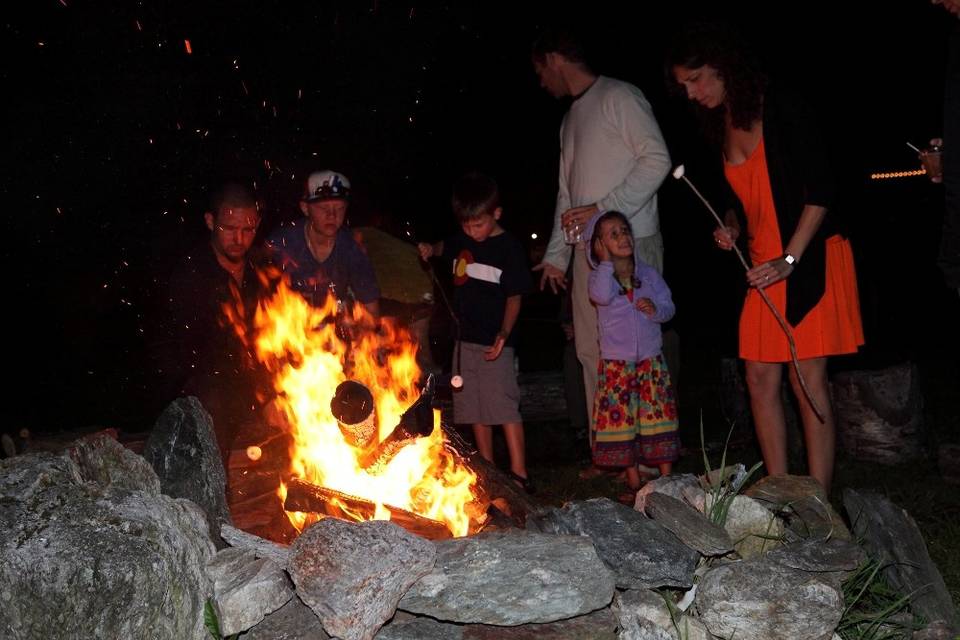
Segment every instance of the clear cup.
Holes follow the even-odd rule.
[[[920,158],[922,165],[925,170],[927,175],[931,182],[938,183],[942,182],[942,148],[938,145],[934,144],[924,149],[920,154]]]
[[[576,223],[563,228],[564,239],[567,244],[576,244],[582,241],[583,229],[581,224]]]

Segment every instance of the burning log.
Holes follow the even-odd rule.
[[[322,514],[352,521],[359,519],[371,519],[376,511],[376,504],[371,501],[303,481],[299,479],[292,479],[287,488],[287,494],[284,504],[284,510]],[[390,520],[410,532],[431,540],[449,539],[453,535],[444,523],[421,516],[401,508],[383,505],[390,514]]]
[[[336,419],[341,432],[346,440],[354,447],[365,449],[375,441],[377,434],[377,429],[374,399],[369,389],[361,383],[351,380],[347,380],[338,385],[330,404],[332,414]]]
[[[485,511],[489,504],[505,514],[515,526],[524,527],[526,514],[535,512],[542,506],[530,498],[513,480],[510,476],[483,458],[453,429],[444,428],[447,450],[473,470],[478,476],[478,488],[481,494],[476,498]],[[386,466],[397,452],[415,439],[429,435],[433,428],[433,404],[436,391],[436,379],[430,374],[419,397],[402,415],[397,426],[386,439],[374,447],[364,451],[359,460],[362,467],[371,473]],[[355,420],[360,412],[355,411],[349,415]],[[359,392],[355,397],[359,399],[363,397]],[[360,387],[359,383],[351,383]]]
[[[355,380],[347,380],[339,385],[331,402],[331,410],[345,439],[353,446],[362,450],[358,460],[363,469],[373,474],[377,474],[378,469],[382,470],[399,451],[416,439],[430,435],[433,429],[433,401],[435,393],[435,378],[430,375],[419,397],[403,414],[394,430],[382,442],[376,443],[377,432],[375,408],[373,396],[367,387]]]
[[[402,415],[398,424],[388,437],[371,450],[363,452],[359,461],[362,467],[372,473],[376,473],[376,469],[385,467],[394,456],[409,443],[418,438],[430,435],[433,429],[433,410],[432,406],[435,393],[435,380],[432,374],[427,377],[426,383],[419,397]]]

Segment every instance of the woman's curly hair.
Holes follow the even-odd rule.
[[[715,142],[723,142],[724,116],[728,108],[734,128],[746,130],[762,116],[763,95],[768,83],[768,78],[742,38],[731,26],[716,22],[701,22],[689,25],[675,38],[667,54],[665,68],[667,83],[672,92],[685,96],[685,90],[673,77],[673,68],[679,66],[694,70],[706,64],[715,69],[724,83],[725,101],[720,106],[710,109],[694,104],[695,111],[707,135]]]

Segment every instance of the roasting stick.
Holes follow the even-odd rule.
[[[456,349],[454,356],[453,370],[453,374],[450,381],[451,386],[455,389],[459,389],[463,387],[463,379],[460,373],[461,347],[460,332],[460,324],[455,312],[442,284],[437,277],[432,265],[429,260],[421,260],[435,287],[439,291],[443,304],[454,324]],[[416,246],[418,241],[412,232],[409,228],[409,223],[407,223],[408,227],[405,233]]]

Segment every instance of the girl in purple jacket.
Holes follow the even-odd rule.
[[[625,468],[629,486],[634,491],[642,485],[637,464],[659,467],[661,475],[668,475],[679,454],[678,421],[674,394],[669,374],[662,356],[661,324],[674,316],[675,308],[669,287],[657,271],[634,255],[632,234],[628,220],[621,212],[610,211],[596,215],[590,222],[585,237],[590,239],[589,261],[592,268],[588,282],[588,293],[598,312],[600,355],[598,386],[594,407],[593,461],[596,466]]]

